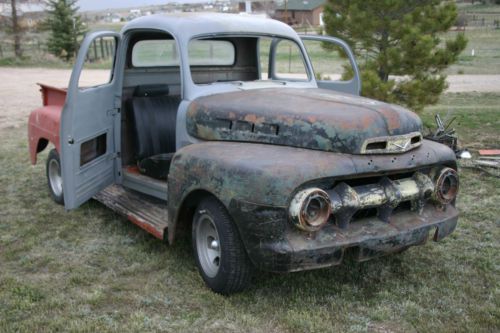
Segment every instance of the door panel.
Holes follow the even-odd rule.
[[[361,82],[358,68],[353,53],[347,44],[343,40],[328,36],[302,35],[300,36],[304,43],[310,60],[314,70],[317,83],[319,88],[329,89],[356,95],[360,95],[361,86]]]
[[[65,209],[74,209],[115,181],[117,169],[116,159],[119,155],[115,141],[115,132],[120,121],[119,116],[121,83],[115,80],[114,72],[116,51],[119,43],[119,34],[111,32],[99,32],[88,35],[81,45],[71,77],[66,101],[61,118],[61,156]],[[102,68],[109,68],[109,73],[103,72]],[[95,71],[91,69],[99,67],[100,71]]]

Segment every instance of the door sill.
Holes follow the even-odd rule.
[[[168,197],[168,185],[166,180],[160,180],[149,177],[144,175],[140,173],[137,167],[133,166],[129,166],[122,169],[123,177],[122,185],[125,187],[156,198],[167,201]]]

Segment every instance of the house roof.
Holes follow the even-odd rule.
[[[304,11],[310,11],[325,4],[327,2],[324,0],[285,0],[281,5],[276,8],[278,10],[285,10],[285,4],[287,9],[287,10]]]

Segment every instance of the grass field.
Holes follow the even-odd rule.
[[[196,270],[188,241],[170,247],[93,201],[69,213],[49,199],[43,162],[47,154],[43,153],[39,165],[32,167],[29,163],[25,130],[12,128],[0,131],[0,199],[0,332],[42,332],[63,331],[86,332],[134,332],[157,331],[213,332],[497,332],[500,328],[500,244],[499,194],[500,180],[469,169],[461,169],[461,191],[458,201],[461,216],[457,230],[442,242],[413,248],[404,253],[360,264],[348,259],[342,266],[314,271],[282,275],[257,273],[250,290],[226,298],[212,293],[204,285]],[[465,146],[497,146],[500,129],[500,94],[454,94],[444,96],[440,104],[425,111],[424,119],[429,124],[435,112],[444,114],[451,109],[457,117],[456,126]]]
[[[449,74],[500,74],[500,30],[485,29],[479,28],[477,29],[471,29],[464,31],[468,41],[466,49],[460,55],[457,62],[448,68],[446,72]],[[457,34],[462,32],[448,32],[444,38],[452,38]],[[474,56],[472,56],[472,50],[474,50]]]

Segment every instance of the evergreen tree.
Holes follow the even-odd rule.
[[[77,13],[79,8],[76,5],[77,0],[47,0],[48,16],[43,25],[50,33],[47,44],[49,52],[60,58],[68,61],[74,57],[78,49],[78,39],[84,34],[86,30],[81,18]]]
[[[350,44],[359,61],[362,79],[362,95],[377,99],[405,105],[417,111],[427,105],[436,103],[441,93],[447,88],[446,77],[443,70],[456,61],[460,53],[466,48],[467,40],[463,34],[459,34],[454,38],[442,40],[440,34],[447,32],[456,21],[457,9],[454,1],[426,0],[328,0],[325,9],[324,20],[327,34],[344,39]],[[389,76],[401,76],[397,81]]]

